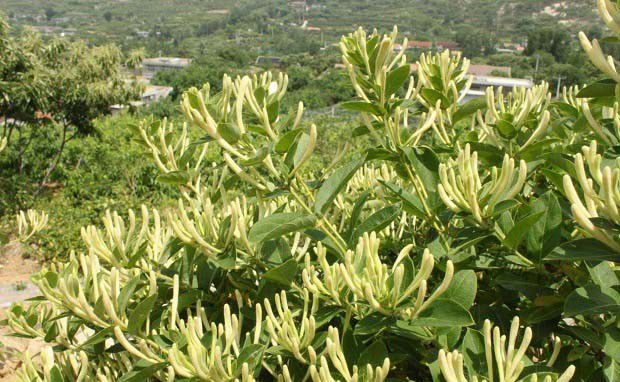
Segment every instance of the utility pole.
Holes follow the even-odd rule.
[[[559,75],[558,75],[557,79],[558,79],[556,90],[556,98],[560,98],[559,97],[561,86],[561,81],[567,77]]]
[[[539,67],[539,62],[541,57],[540,54],[537,54],[535,55],[536,59],[535,72],[535,76],[534,76],[536,79],[538,71]]]

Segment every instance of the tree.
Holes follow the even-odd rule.
[[[488,32],[472,26],[466,26],[457,30],[455,36],[455,41],[459,46],[464,55],[468,57],[477,57],[481,55],[488,55],[492,53],[494,48],[494,38]]]
[[[541,28],[534,30],[528,34],[528,41],[524,54],[531,55],[538,50],[545,51],[553,55],[557,62],[564,63],[569,56],[571,51],[570,47],[571,43],[571,37],[569,32],[564,29],[555,27],[557,28]]]
[[[59,13],[53,8],[49,7],[47,8],[46,8],[44,12],[45,12],[46,19],[49,21],[57,15]]]
[[[6,31],[2,39],[6,53],[0,57],[0,119],[4,121],[3,136],[7,137],[9,143],[18,146],[17,167],[21,174],[24,170],[23,156],[33,138],[41,133],[42,129],[60,129],[56,153],[50,158],[48,168],[38,178],[39,187],[34,193],[38,193],[49,179],[59,162],[67,141],[86,134],[94,134],[93,119],[100,115],[108,113],[111,104],[124,103],[136,96],[135,91],[126,85],[121,74],[122,55],[116,47],[111,45],[96,47],[89,47],[81,42],[71,42],[61,39],[45,42],[36,34],[28,32],[14,37],[7,36]]]
[[[145,57],[145,48],[139,48],[131,51],[128,56],[125,62],[125,65],[134,72],[134,76],[136,77],[141,74],[142,70],[142,63]]]
[[[111,12],[109,11],[105,11],[107,12],[104,12],[103,16],[106,21],[109,22],[111,21],[113,16]]]

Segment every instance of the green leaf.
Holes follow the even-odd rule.
[[[355,127],[351,133],[351,137],[354,138],[366,135],[370,133],[370,131],[367,126],[363,125],[358,125],[360,126]]]
[[[518,131],[514,125],[510,122],[503,120],[499,120],[496,124],[497,129],[500,135],[501,136],[506,139],[511,139],[516,137],[518,133]]]
[[[580,98],[591,98],[610,97],[615,96],[616,82],[602,82],[596,82],[587,86],[578,92],[577,97]]]
[[[157,299],[157,295],[151,295],[139,303],[129,317],[128,326],[127,331],[131,334],[138,334],[143,324],[149,316]]]
[[[464,362],[468,369],[472,371],[484,370],[483,367],[486,368],[485,347],[483,334],[478,331],[470,328],[467,328],[461,347]]]
[[[279,115],[279,101],[276,100],[268,105],[267,108],[269,123],[272,124],[275,122]]]
[[[605,359],[605,364],[603,368],[603,373],[606,382],[620,382],[620,363],[612,359]]]
[[[476,141],[468,141],[472,151],[478,152],[478,158],[482,159],[492,165],[499,166],[501,165],[504,157],[504,152],[497,147],[496,146]]]
[[[413,168],[416,175],[419,176],[422,181],[424,187],[429,194],[434,194],[436,193],[439,176],[438,173],[439,163],[439,159],[433,150],[428,147],[421,146],[416,148],[412,148],[408,147],[403,150]]]
[[[426,331],[425,328],[418,326],[414,326],[410,321],[398,320],[388,327],[388,331],[393,334],[400,338],[404,338],[416,341],[428,341],[433,340],[433,335]]]
[[[533,162],[538,160],[545,154],[550,151],[552,145],[556,143],[562,141],[557,138],[547,138],[536,142],[519,151],[519,157],[527,162]]]
[[[264,346],[260,344],[251,344],[244,347],[239,354],[237,358],[237,373],[240,374],[244,363],[247,363],[251,374],[252,374],[261,362],[263,358]]]
[[[517,206],[520,205],[520,202],[514,199],[508,199],[500,202],[496,204],[493,208],[493,216],[497,216],[506,211],[508,211]]]
[[[564,311],[565,315],[569,316],[584,315],[592,315],[606,313],[617,314],[620,310],[620,293],[613,289],[608,287],[603,287],[593,284],[589,284],[584,287],[576,289],[568,295],[565,302]]]
[[[448,254],[456,264],[464,257],[467,258],[470,251],[466,250],[491,236],[493,236],[485,230],[471,226],[467,226],[457,230],[452,247]]]
[[[349,102],[344,102],[339,105],[346,110],[350,110],[352,111],[368,113],[379,116],[382,115],[381,109],[374,104],[362,101],[347,101]]]
[[[344,355],[348,365],[356,365],[360,354],[362,345],[361,341],[357,341],[357,338],[353,334],[352,330],[348,330],[343,334],[342,341],[342,347]]]
[[[531,203],[532,208],[531,213],[543,213],[542,217],[533,224],[526,237],[526,244],[528,251],[532,258],[537,258],[537,263],[558,245],[561,241],[562,210],[557,198],[553,193],[548,192]]]
[[[472,306],[475,300],[477,289],[477,279],[474,270],[464,270],[456,273],[449,287],[442,296],[443,298],[459,302],[464,307],[468,308]]]
[[[612,263],[605,261],[600,261],[596,266],[592,266],[589,261],[586,263],[589,273],[593,282],[598,285],[611,287],[620,285],[620,282],[614,270],[610,264]]]
[[[604,334],[604,343],[603,350],[607,356],[620,363],[620,329],[613,327],[608,327]]]
[[[60,370],[57,365],[54,365],[50,370],[49,372],[50,376],[50,382],[64,382],[64,379]]]
[[[299,128],[290,131],[281,136],[275,144],[274,149],[277,153],[282,154],[286,153],[289,149],[296,141],[299,136],[303,131],[303,129]]]
[[[354,236],[352,236],[352,240],[357,241],[357,237],[358,238],[367,232],[377,232],[388,226],[392,221],[397,218],[400,213],[400,206],[396,205],[392,205],[384,208],[376,212],[371,215],[365,220],[356,228]]]
[[[451,105],[450,101],[440,92],[434,89],[430,88],[423,88],[420,92],[421,95],[429,104],[434,106],[439,99],[441,102],[441,108],[445,108]]]
[[[307,133],[303,133],[299,139],[298,139],[293,161],[295,167],[299,166],[302,159],[306,151],[310,141],[310,137]]]
[[[567,103],[559,101],[554,101],[556,102],[551,102],[550,106],[557,109],[563,114],[569,116],[573,118],[578,118],[579,116],[579,111],[573,106]]]
[[[351,216],[349,220],[349,227],[347,233],[347,237],[350,239],[358,223],[359,218],[366,203],[371,194],[370,190],[367,190],[360,195],[356,201],[351,212]]]
[[[426,216],[423,212],[424,208],[418,196],[414,194],[407,191],[398,185],[385,181],[379,180],[387,189],[395,195],[400,198],[403,203],[403,207],[407,212],[412,214],[425,220]]]
[[[123,312],[126,308],[129,300],[134,294],[135,289],[140,281],[140,276],[136,276],[129,281],[122,289],[119,295],[118,302],[118,311]]]
[[[558,260],[565,261],[576,261],[581,260],[602,261],[607,260],[612,261],[616,261],[620,260],[620,255],[612,250],[602,243],[595,239],[591,238],[585,238],[572,241],[563,244],[555,248],[549,255],[545,257],[545,260],[550,261]]]
[[[123,374],[118,380],[118,382],[140,382],[149,380],[150,377],[160,370],[167,366],[169,364],[166,362],[160,362],[162,363],[151,364],[143,368],[129,371],[129,372]]]
[[[340,191],[344,188],[355,173],[365,162],[365,158],[363,157],[348,163],[336,170],[321,186],[316,195],[314,209],[316,213],[323,214],[332,203]]]
[[[269,153],[269,148],[268,146],[264,146],[257,149],[255,154],[253,157],[249,158],[246,160],[242,161],[242,164],[248,166],[254,166],[259,164],[262,163]]]
[[[284,263],[269,270],[263,274],[263,278],[266,279],[271,280],[284,286],[290,286],[296,275],[297,269],[297,263],[294,259],[290,259]]]
[[[374,367],[381,366],[384,360],[388,355],[388,351],[383,341],[376,341],[363,350],[359,357],[357,364],[360,370],[366,369],[366,365],[370,365]]]
[[[453,125],[454,125],[461,120],[475,113],[479,110],[486,109],[487,107],[486,97],[482,96],[481,97],[475,98],[460,106],[457,110],[453,115],[452,120]]]
[[[170,185],[184,185],[188,183],[190,179],[190,177],[188,173],[184,171],[171,171],[164,174],[157,175],[157,180],[162,183]]]
[[[506,271],[493,278],[495,283],[506,289],[519,292],[532,299],[533,299],[542,292],[544,292],[547,288],[541,285],[539,281],[526,274],[518,274]]]
[[[544,211],[536,213],[533,213],[525,217],[516,223],[514,227],[510,230],[503,241],[504,245],[511,249],[517,248],[526,235],[537,221],[542,218],[545,213]]]
[[[439,298],[434,302],[415,319],[410,324],[414,326],[437,327],[459,327],[473,325],[474,321],[467,309],[457,302],[449,299]]]
[[[388,96],[396,93],[403,85],[408,78],[410,73],[410,66],[407,62],[406,64],[398,68],[394,69],[387,74],[386,83],[386,87],[385,92]]]
[[[113,333],[113,327],[109,327],[104,329],[100,330],[95,334],[91,336],[79,346],[80,349],[103,342],[109,336]]]
[[[354,335],[375,335],[379,333],[388,327],[396,322],[396,318],[389,316],[384,316],[378,313],[374,313],[365,317],[356,324],[354,331]]]
[[[290,213],[278,213],[265,217],[254,224],[249,231],[248,238],[250,242],[258,243],[278,238],[289,233],[295,232],[314,227],[316,222],[316,217],[313,215],[296,212]]]
[[[231,144],[234,144],[239,141],[241,135],[236,125],[229,123],[219,123],[217,126],[217,130],[224,140]]]

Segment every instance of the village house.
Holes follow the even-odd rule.
[[[412,40],[407,43],[407,49],[425,51],[435,51],[440,52],[446,50],[456,51],[460,48],[455,42],[441,41],[434,42],[430,41],[424,41]],[[402,44],[394,44],[394,49],[397,53],[402,50]]]
[[[148,79],[152,78],[158,71],[167,70],[180,70],[187,67],[191,62],[191,60],[187,58],[169,57],[158,57],[154,58],[147,58],[142,62],[144,77]]]
[[[136,108],[138,107],[147,106],[166,98],[170,95],[173,90],[173,87],[165,86],[150,85],[146,85],[142,94],[139,101],[135,101],[129,102],[129,106]],[[109,107],[112,114],[116,114],[120,112],[128,107],[128,105],[115,104]]]
[[[531,79],[517,78],[511,78],[511,68],[509,67],[486,65],[471,64],[467,72],[473,77],[470,88],[461,101],[462,104],[470,100],[484,95],[488,87],[502,88],[503,92],[508,92],[517,87],[531,88],[535,85]],[[411,64],[411,72],[417,71],[417,64]]]

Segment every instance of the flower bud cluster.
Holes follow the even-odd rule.
[[[587,99],[583,98],[581,100],[581,111],[591,129],[602,142],[608,145],[618,144],[620,141],[620,105],[617,101],[611,107],[607,106],[602,106],[600,110],[600,117],[595,117],[590,107]],[[604,126],[600,121],[611,121],[608,127]],[[609,128],[613,126],[613,130]]]
[[[571,204],[572,215],[581,228],[590,236],[602,242],[616,251],[620,251],[620,245],[613,231],[598,226],[591,219],[602,217],[607,219],[616,224],[620,224],[620,160],[618,159],[612,164],[604,164],[602,156],[597,153],[597,142],[592,140],[590,146],[584,146],[581,153],[575,155],[575,171],[578,184],[582,192],[582,197],[577,191],[570,175],[565,175],[563,179],[564,191]]]
[[[205,381],[234,381],[251,382],[255,380],[246,363],[237,368],[237,358],[243,349],[242,339],[242,320],[236,315],[231,313],[229,305],[224,305],[223,323],[217,324],[208,320],[205,310],[199,304],[195,315],[191,315],[185,320],[179,320],[179,332],[183,340],[174,343],[168,353],[168,360],[177,375],[188,378],[195,378]],[[260,338],[262,319],[262,311],[260,305],[255,305],[256,319],[253,338],[246,342],[257,344]],[[250,333],[246,333],[246,337],[250,339]],[[186,343],[184,348],[179,347]]]
[[[318,260],[318,269],[311,263],[310,256],[306,256],[305,267],[302,273],[304,284],[308,290],[333,304],[350,308],[358,315],[362,317],[373,312],[402,317],[408,319],[415,319],[447,290],[452,280],[454,269],[452,262],[448,260],[443,281],[431,295],[427,297],[428,285],[434,266],[434,258],[427,249],[424,253],[419,271],[415,272],[410,255],[413,245],[409,245],[403,248],[395,262],[391,267],[381,262],[379,255],[380,241],[374,232],[370,234],[366,233],[360,238],[355,251],[348,251],[343,262],[329,264],[326,258],[326,250],[320,243],[315,249]]]
[[[57,372],[61,375],[69,375],[77,381],[84,381],[95,380],[93,369],[90,367],[88,358],[85,352],[66,352],[60,357],[64,358],[68,361],[61,364],[68,366],[70,370],[66,370],[62,373],[55,360],[54,352],[51,347],[47,346],[40,351],[41,367],[40,369],[35,366],[28,353],[24,358],[24,365],[16,373],[16,382],[51,382],[57,380],[53,373]]]
[[[318,297],[313,298],[312,305],[310,306],[310,299],[308,291],[304,290],[303,295],[304,299],[303,312],[298,312],[292,311],[289,306],[286,293],[284,291],[274,296],[275,308],[275,313],[268,298],[264,300],[266,316],[266,328],[273,346],[280,346],[291,352],[296,359],[304,364],[314,364],[316,361],[316,352],[311,346],[316,334],[316,323],[313,315],[318,308]],[[295,321],[295,317],[301,317],[299,329]]]
[[[532,330],[528,326],[522,335],[521,343],[517,348],[517,341],[519,337],[520,323],[519,317],[515,317],[512,322],[509,337],[501,334],[499,326],[493,328],[490,320],[485,320],[483,330],[485,349],[485,355],[487,370],[469,370],[469,379],[466,375],[463,355],[458,351],[447,352],[443,349],[439,351],[438,361],[441,373],[447,382],[492,382],[496,380],[507,382],[526,381],[526,379],[521,379],[521,375],[526,365],[525,360],[527,351],[532,339]],[[557,379],[546,373],[541,374],[544,378],[543,382],[570,382],[575,372],[575,367],[571,365]],[[556,338],[550,358],[546,363],[546,367],[552,367],[557,359],[562,343]],[[539,377],[536,373],[527,378],[527,382],[537,382]],[[494,378],[497,370],[497,379]]]
[[[527,165],[522,159],[519,163],[519,168],[515,169],[515,161],[506,154],[500,170],[495,167],[491,167],[490,179],[483,184],[479,173],[477,152],[472,152],[468,143],[464,150],[460,152],[456,160],[450,159],[447,164],[443,163],[439,165],[440,184],[438,186],[438,192],[443,202],[454,212],[468,212],[480,224],[485,224],[485,219],[491,215],[495,206],[501,201],[513,198],[520,193],[525,183],[527,172]]]
[[[26,211],[21,211],[16,215],[18,239],[22,242],[26,242],[36,234],[46,228],[49,220],[48,214],[44,211],[38,211],[30,209]]]
[[[51,346],[44,346],[40,353],[40,365],[35,366],[33,359],[28,352],[24,355],[22,367],[16,371],[15,382],[54,382],[60,379],[65,381],[86,382],[90,381],[107,382],[117,381],[133,367],[128,355],[121,353],[112,354],[96,363],[89,360],[87,352],[80,350],[67,350],[60,352],[55,352]],[[154,376],[160,381],[171,381],[175,379],[170,367],[166,370],[157,372]]]
[[[245,197],[237,198],[228,203],[225,207],[218,210],[206,193],[202,193],[198,198],[190,200],[186,203],[180,198],[176,210],[169,210],[167,214],[169,224],[175,236],[185,243],[195,246],[208,256],[216,256],[234,242],[251,254],[254,250],[247,237],[247,232],[252,221],[253,211],[249,208]]]
[[[88,255],[72,253],[67,263],[62,268],[54,270],[54,267],[33,276],[32,280],[38,287],[47,300],[68,310],[77,316],[94,325],[103,328],[115,325],[126,328],[128,324],[128,314],[126,308],[121,302],[121,294],[122,286],[126,284],[133,275],[128,270],[117,268],[108,269],[100,265],[99,258],[92,253]],[[141,292],[137,290],[133,298],[156,292],[152,290],[147,292],[149,288],[145,286]]]
[[[345,382],[356,382],[360,381],[373,382],[381,382],[385,381],[388,375],[390,366],[389,358],[384,359],[382,365],[374,368],[369,364],[366,365],[365,376],[360,379],[360,374],[357,364],[349,368],[342,348],[338,329],[330,326],[328,332],[326,343],[327,357],[321,356],[319,364],[310,366],[310,374],[313,382],[335,382],[339,380],[334,378],[331,373],[328,361],[328,358],[332,365],[340,374]]]
[[[376,166],[372,164],[366,164],[356,172],[347,185],[346,195],[354,195],[350,198],[356,199],[356,197],[363,192],[370,190],[378,196],[382,196],[383,188],[380,182],[398,182],[398,177],[395,170],[390,166],[384,163],[379,166]]]
[[[588,56],[593,65],[610,78],[619,83],[620,83],[620,76],[616,69],[613,57],[609,55],[605,56],[598,41],[594,38],[591,42],[584,33],[580,31],[579,38],[582,47]],[[616,2],[608,0],[597,0],[598,10],[599,15],[608,27],[616,34],[620,34],[620,10]]]
[[[197,170],[200,166],[206,152],[206,142],[201,145],[201,154],[194,164],[190,163],[195,146],[191,144],[191,141],[186,123],[182,124],[180,135],[176,136],[175,125],[164,118],[161,122],[145,120],[140,123],[138,127],[138,141],[149,149],[156,165],[164,173],[187,170]]]
[[[442,52],[433,54],[423,53],[417,63],[418,80],[419,86],[423,89],[432,89],[440,93],[451,102],[449,105],[441,105],[442,109],[457,107],[459,101],[463,98],[469,89],[474,77],[467,74],[471,62],[467,58],[462,58],[459,52],[452,52],[446,49]],[[422,97],[418,97],[421,103],[428,108],[435,106],[431,104]]]
[[[90,253],[94,255],[100,260],[114,266],[121,266],[129,261],[130,257],[146,242],[149,225],[149,211],[144,205],[141,210],[142,214],[142,222],[138,223],[136,216],[133,210],[129,210],[127,223],[117,212],[106,211],[104,218],[102,220],[104,229],[102,230],[93,225],[81,228],[81,236]],[[159,213],[155,212],[156,220],[158,220]]]
[[[206,133],[210,140],[215,141],[224,151],[223,158],[228,168],[240,178],[260,191],[274,190],[274,185],[264,173],[258,170],[255,166],[262,165],[270,176],[278,179],[285,175],[291,178],[310,158],[316,145],[317,137],[317,128],[313,125],[304,136],[305,144],[300,152],[286,152],[283,156],[283,161],[288,156],[294,156],[293,165],[286,174],[282,174],[281,167],[274,164],[274,144],[279,141],[283,127],[289,125],[289,130],[297,130],[303,114],[303,104],[300,103],[294,118],[281,118],[278,111],[279,105],[286,92],[288,77],[281,72],[276,80],[269,71],[259,76],[250,76],[239,77],[234,80],[225,75],[223,81],[222,92],[212,95],[208,84],[200,90],[193,88],[183,94],[182,109],[187,118]],[[249,133],[264,139],[250,139]]]
[[[397,33],[396,26],[391,34],[381,36],[375,31],[369,35],[361,28],[355,32],[343,37],[340,43],[343,61],[357,95],[361,101],[368,104],[375,110],[371,113],[365,112],[361,114],[362,121],[375,140],[381,144],[385,143],[383,135],[387,134],[391,145],[396,147],[410,144],[415,141],[419,141],[422,135],[433,123],[435,116],[434,112],[425,113],[420,119],[421,132],[417,135],[409,138],[406,143],[402,140],[404,131],[408,130],[409,118],[409,112],[408,107],[401,105],[416,99],[419,89],[412,76],[409,79],[409,83],[403,95],[398,94],[399,89],[387,83],[391,73],[404,70],[408,73],[410,69],[405,53],[408,43],[406,37],[400,45],[396,43]],[[385,133],[376,130],[383,127]]]
[[[528,138],[518,149],[522,149],[539,140],[546,135],[551,117],[548,110],[552,96],[549,90],[549,84],[545,81],[529,89],[518,87],[505,95],[502,86],[495,90],[491,87],[487,88],[486,93],[487,112],[477,111],[476,120],[481,131],[480,139],[506,149],[510,148],[508,141],[516,137],[520,133],[525,132]]]
[[[408,42],[405,37],[399,49],[396,49],[396,38],[399,30],[395,27],[390,35],[381,36],[375,31],[371,35],[367,35],[364,29],[360,27],[357,31],[342,38],[340,44],[343,60],[348,72],[358,97],[368,102],[377,101],[382,105],[388,100],[393,97],[394,93],[387,94],[387,74],[393,69],[406,64],[406,58],[405,53]],[[410,85],[410,94],[413,86],[413,80]],[[373,90],[375,84],[379,91]]]

